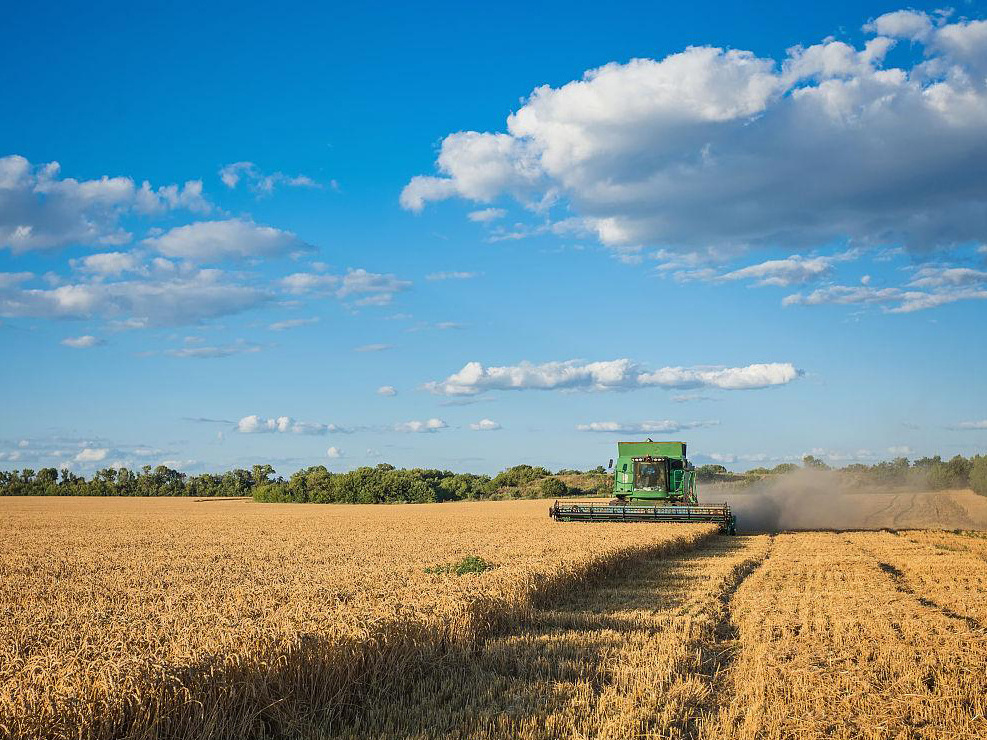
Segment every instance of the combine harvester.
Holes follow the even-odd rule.
[[[686,457],[686,444],[682,442],[654,442],[649,439],[644,442],[619,442],[616,468],[610,460],[610,467],[614,472],[613,491],[615,498],[605,505],[582,503],[560,504],[557,500],[550,509],[550,516],[559,521],[690,522],[707,522],[719,524],[721,532],[733,535],[736,531],[736,519],[727,504],[699,504],[697,497],[696,471]]]

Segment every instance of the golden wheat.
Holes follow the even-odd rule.
[[[540,501],[412,506],[319,506],[161,500],[0,499],[0,736],[15,738],[463,737],[492,738],[981,738],[987,736],[987,540],[982,536],[931,532],[807,533],[731,538],[714,536],[710,525],[555,524]],[[456,561],[475,554],[497,565],[493,570],[461,576],[426,572],[427,567]]]
[[[525,617],[536,599],[547,599],[644,554],[689,546],[712,534],[712,525],[567,525],[549,521],[544,502],[377,506],[262,505],[247,502],[193,502],[185,500],[0,499],[0,736],[15,738],[180,738],[303,735],[330,728],[378,687],[410,671],[419,671],[455,652],[470,650],[482,634]],[[425,573],[427,566],[458,560],[473,553],[499,566],[488,572],[460,577]]]
[[[897,539],[889,533],[813,534],[779,535],[765,564],[739,588],[730,605],[739,631],[739,651],[724,686],[725,705],[702,726],[706,736],[729,738],[979,738],[987,736],[987,633],[932,601],[943,594],[936,588],[930,596],[912,590],[911,575]],[[955,569],[942,582],[960,575]]]

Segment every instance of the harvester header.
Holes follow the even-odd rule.
[[[727,504],[700,504],[697,497],[696,471],[686,456],[686,443],[678,441],[656,442],[649,439],[642,442],[618,442],[618,456],[615,463],[611,461],[614,499],[605,505],[583,503],[573,504],[556,503],[549,512],[552,518],[562,521],[650,521],[673,522],[710,522],[720,524],[721,531],[734,534],[736,521]]]

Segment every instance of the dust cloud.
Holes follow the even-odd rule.
[[[738,532],[748,533],[808,529],[872,529],[895,528],[987,529],[987,518],[978,515],[966,504],[966,497],[977,498],[972,492],[935,492],[893,491],[861,488],[847,477],[836,472],[803,469],[783,476],[773,477],[742,489],[712,485],[700,491],[700,499],[705,503],[727,502],[737,516]]]

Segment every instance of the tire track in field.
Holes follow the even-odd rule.
[[[901,570],[888,563],[878,561],[877,565],[884,573],[888,575],[897,590],[902,593],[910,596],[920,603],[924,607],[936,610],[951,619],[963,621],[971,628],[980,631],[987,631],[986,627],[976,618],[958,613],[918,593],[908,584],[906,576]]]
[[[910,514],[916,505],[916,494],[910,494],[910,499],[907,508],[902,511],[895,514],[893,520],[893,525],[898,526],[902,518]]]
[[[705,736],[704,719],[715,714],[720,706],[726,705],[725,698],[730,695],[726,689],[730,682],[730,673],[740,648],[740,631],[733,618],[734,613],[733,602],[737,591],[749,578],[766,565],[771,556],[775,538],[772,533],[764,557],[747,561],[738,566],[725,582],[720,596],[719,617],[712,631],[712,641],[701,645],[701,673],[710,684],[710,695],[715,701],[714,706],[704,708],[704,714],[689,719],[684,728],[683,737],[696,740]]]
[[[892,564],[884,561],[881,556],[872,550],[856,543],[856,547],[869,557],[874,559],[878,567],[889,579],[897,591],[912,598],[925,608],[937,611],[948,618],[964,622],[972,629],[983,632],[987,631],[987,627],[981,621],[974,617],[961,614],[937,602],[918,592],[909,584],[906,574],[901,570]],[[855,544],[849,539],[845,539],[846,543],[851,546]]]
[[[867,515],[865,519],[865,527],[871,527],[876,519],[890,510],[897,504],[899,498],[899,494],[893,494],[890,502],[884,507]]]

